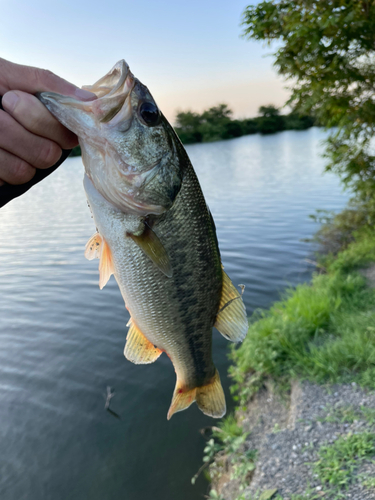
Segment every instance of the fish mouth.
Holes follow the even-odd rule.
[[[84,85],[82,88],[96,94],[98,98],[109,97],[120,94],[127,93],[134,84],[134,77],[130,70],[128,65],[125,60],[119,60],[108,73],[92,85]],[[133,84],[129,80],[133,79]]]
[[[122,159],[112,146],[109,136],[116,127],[121,128],[121,132],[125,133],[130,128],[133,117],[133,111],[131,103],[131,93],[137,80],[131,72],[125,60],[119,60],[107,74],[92,85],[88,85],[81,87],[95,94],[97,99],[90,101],[81,101],[71,97],[52,92],[42,92],[35,95],[62,124],[78,136],[82,149],[85,143],[92,146],[101,153],[103,157],[116,162],[124,175],[128,176],[130,181],[135,175],[135,168],[131,163],[131,158]],[[153,164],[143,170],[149,171],[153,169]]]
[[[40,92],[35,95],[64,126],[83,139],[90,142],[90,139],[97,144],[98,136],[98,130],[104,126],[114,127],[120,123],[123,131],[130,127],[132,119],[132,109],[130,101],[130,95],[134,87],[136,80],[125,60],[121,60],[103,77],[92,85],[88,85],[81,87],[95,94],[97,99],[90,101],[81,101],[71,97],[52,92]]]

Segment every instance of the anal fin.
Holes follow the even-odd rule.
[[[136,364],[148,364],[152,363],[158,359],[162,352],[159,348],[155,347],[144,335],[138,328],[131,320],[126,343],[124,350],[124,356],[130,361]]]
[[[227,274],[223,270],[223,281],[222,294],[218,312],[216,318],[215,326],[222,335],[228,340],[235,342],[240,342],[244,340],[248,330],[248,321],[245,306],[243,302],[242,297],[232,283]]]

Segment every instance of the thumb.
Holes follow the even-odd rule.
[[[96,95],[88,91],[81,89],[73,84],[61,78],[50,71],[34,67],[15,64],[0,58],[0,96],[11,90],[19,90],[33,94],[37,92],[46,91],[56,92],[60,94],[67,95],[86,101],[95,99]]]

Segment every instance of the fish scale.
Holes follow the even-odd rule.
[[[181,189],[171,210],[155,224],[154,229],[169,254],[173,271],[173,278],[167,278],[139,248],[130,238],[126,238],[125,234],[138,228],[142,220],[116,212],[122,227],[120,231],[117,225],[106,223],[113,215],[113,208],[108,204],[107,209],[110,214],[103,218],[103,208],[106,204],[104,198],[100,204],[88,195],[90,206],[98,229],[112,250],[115,275],[129,312],[144,335],[157,347],[167,352],[175,367],[178,375],[184,381],[187,388],[192,388],[203,385],[212,378],[215,370],[212,360],[211,348],[212,328],[220,300],[222,284],[222,274],[219,251],[206,204],[193,168],[189,166],[186,170]],[[169,339],[176,339],[173,345]]]

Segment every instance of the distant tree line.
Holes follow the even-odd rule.
[[[190,111],[185,112],[181,111],[177,113],[175,129],[181,140],[184,144],[188,144],[202,142],[209,142],[233,138],[256,133],[269,134],[285,130],[304,130],[317,124],[314,118],[310,116],[303,116],[294,112],[282,116],[279,109],[273,105],[263,106],[259,107],[259,116],[254,118],[238,119],[232,119],[232,111],[227,104],[220,104],[206,110],[201,114]],[[81,156],[81,146],[76,146],[73,150],[70,156]]]
[[[302,116],[294,112],[282,116],[279,109],[272,105],[259,107],[259,116],[254,118],[238,119],[232,119],[232,111],[227,104],[220,104],[206,110],[201,114],[190,111],[181,111],[177,113],[175,129],[183,143],[187,144],[201,142],[207,142],[233,138],[255,133],[268,134],[286,130],[304,130],[316,124],[314,119],[310,116]]]

